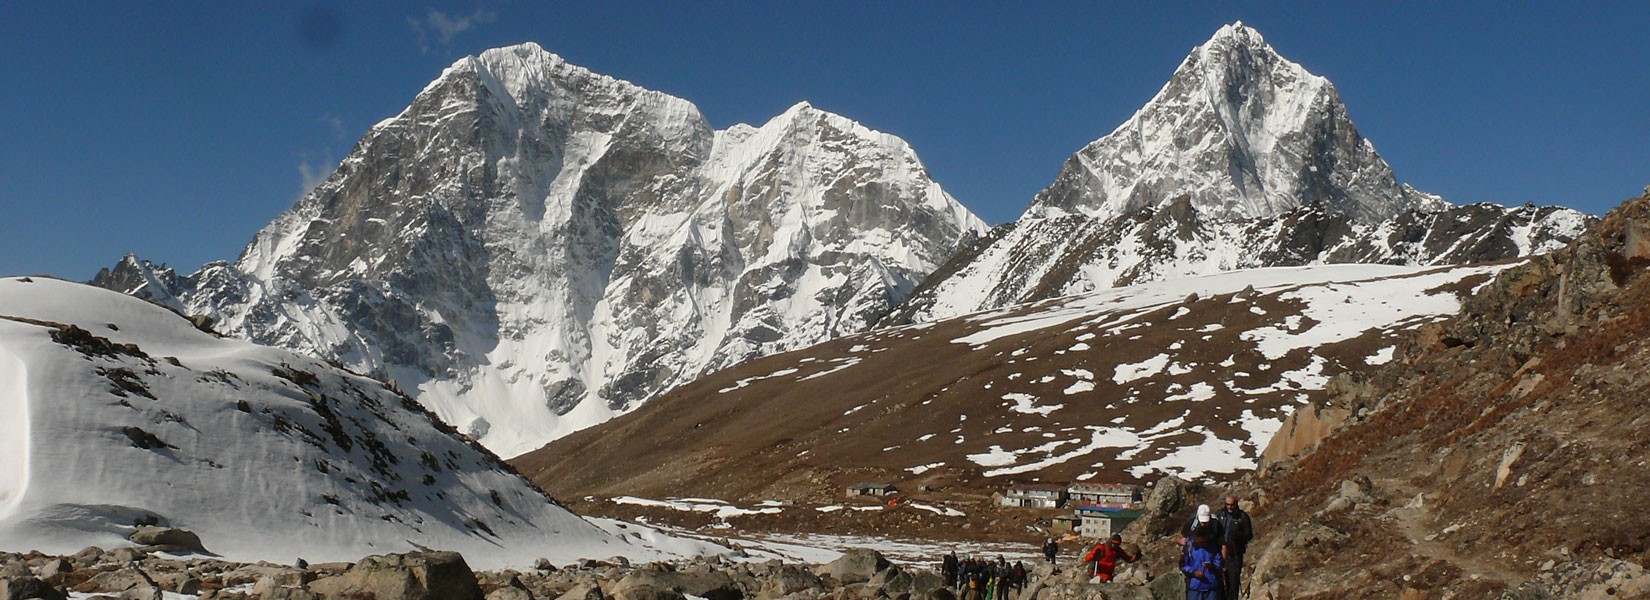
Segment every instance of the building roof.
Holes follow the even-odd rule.
[[[1009,487],[1009,491],[1053,491],[1064,492],[1067,490],[1067,486],[1060,484],[1032,483],[1030,484],[1016,484]]]
[[[1131,494],[1142,487],[1140,486],[1131,484],[1111,483],[1078,483],[1070,486],[1070,492],[1075,493],[1104,494]]]
[[[893,486],[888,484],[872,482],[861,482],[848,487],[852,489],[885,488],[892,488]]]
[[[1083,516],[1100,517],[1104,517],[1114,519],[1138,519],[1143,513],[1137,510],[1103,507],[1084,506],[1077,509],[1079,514]]]

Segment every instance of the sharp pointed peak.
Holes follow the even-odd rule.
[[[1260,31],[1238,20],[1232,23],[1224,25],[1211,36],[1209,44],[1226,41],[1249,45],[1262,46],[1266,45],[1265,39]]]

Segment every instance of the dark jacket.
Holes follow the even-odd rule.
[[[1212,544],[1205,546],[1191,544],[1182,559],[1181,570],[1188,577],[1190,590],[1201,591],[1217,590],[1221,588],[1219,577],[1224,568],[1224,561],[1220,554],[1219,549]],[[1194,572],[1202,571],[1202,577],[1195,577]]]
[[[1050,541],[1043,546],[1043,552],[1046,557],[1053,558],[1058,554],[1059,548],[1058,543]]]
[[[1223,539],[1230,553],[1237,555],[1245,555],[1247,546],[1253,537],[1253,527],[1251,517],[1240,508],[1229,511],[1223,507],[1222,511],[1215,515],[1213,521],[1219,524],[1224,533]]]
[[[1207,525],[1211,528],[1212,538],[1223,543],[1225,539],[1225,531],[1222,526],[1219,516],[1215,515]],[[1192,537],[1195,529],[1200,525],[1195,515],[1183,526],[1182,533],[1188,539]]]

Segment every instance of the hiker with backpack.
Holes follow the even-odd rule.
[[[958,558],[954,551],[947,554],[942,560],[941,573],[947,587],[956,589],[958,584],[960,563]]]
[[[1186,523],[1182,529],[1182,535],[1189,541],[1192,537],[1193,531],[1198,527],[1209,527],[1211,535],[1216,543],[1223,544],[1225,539],[1225,532],[1219,521],[1213,518],[1213,514],[1208,504],[1200,504],[1197,509],[1195,517]]]
[[[1188,578],[1187,600],[1220,600],[1224,599],[1222,582],[1225,562],[1221,555],[1221,545],[1212,525],[1205,523],[1193,528],[1191,536],[1184,549],[1180,569]]]
[[[1225,565],[1224,584],[1225,598],[1232,600],[1238,599],[1240,593],[1242,572],[1247,546],[1253,537],[1253,524],[1248,514],[1241,509],[1235,496],[1228,495],[1225,499],[1224,506],[1213,522],[1217,524],[1224,533]]]
[[[1110,539],[1097,545],[1082,558],[1086,564],[1091,564],[1089,574],[1106,582],[1112,581],[1116,567],[1120,561],[1127,562],[1134,562],[1141,557],[1137,554],[1132,555],[1121,546],[1122,540],[1120,535],[1113,534]]]
[[[1042,548],[1042,552],[1050,565],[1056,564],[1056,560],[1059,550],[1059,544],[1051,537],[1046,540]]]

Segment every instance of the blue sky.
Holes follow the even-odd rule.
[[[941,185],[991,223],[1013,220],[1072,152],[1113,129],[1156,92],[1187,52],[1225,23],[1239,19],[1260,29],[1281,53],[1335,82],[1360,129],[1393,165],[1400,179],[1456,202],[1557,203],[1600,214],[1650,181],[1650,3],[1193,2],[1189,3],[759,2],[458,2],[454,3],[26,2],[0,2],[0,275],[45,273],[83,280],[128,251],[190,271],[206,261],[235,258],[252,234],[335,166],[369,125],[394,114],[454,59],[491,47],[532,40],[580,65],[694,101],[715,126],[764,121],[801,99],[909,140]]]

